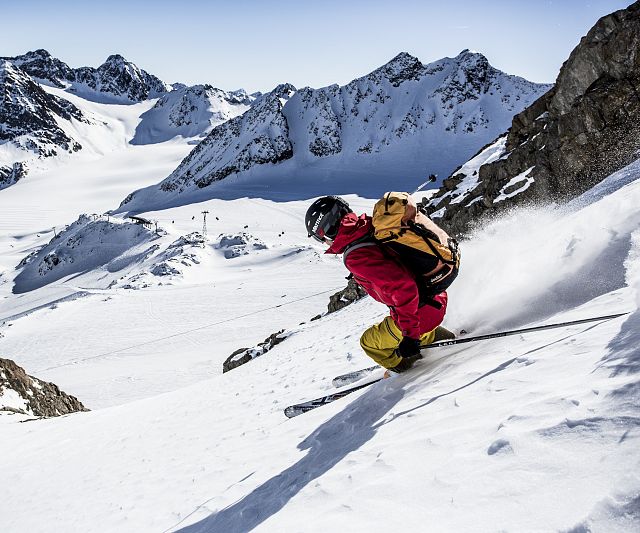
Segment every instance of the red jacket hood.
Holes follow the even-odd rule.
[[[347,246],[352,242],[372,232],[373,227],[371,217],[365,214],[358,216],[354,213],[347,213],[342,220],[336,238],[325,253],[332,254],[341,254]]]

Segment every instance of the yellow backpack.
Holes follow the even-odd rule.
[[[402,263],[415,275],[421,289],[428,295],[432,296],[446,290],[457,276],[460,263],[460,254],[456,240],[451,237],[428,217],[413,200],[409,193],[401,192],[388,192],[375,204],[372,218],[375,240],[394,252]]]

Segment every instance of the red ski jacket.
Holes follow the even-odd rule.
[[[408,269],[383,251],[379,245],[356,247],[348,253],[345,264],[356,280],[371,297],[389,307],[391,316],[404,335],[418,340],[421,335],[434,329],[442,322],[446,310],[447,298],[446,291],[432,298],[442,306],[438,309],[430,305],[419,306],[419,293],[415,278]],[[371,218],[365,214],[359,217],[354,213],[349,213],[343,219],[336,237],[326,253],[341,254],[353,242],[373,232]]]

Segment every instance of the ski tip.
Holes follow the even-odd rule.
[[[284,409],[284,413],[287,418],[292,418],[297,416],[303,413],[305,411],[302,411],[294,406],[290,406]]]

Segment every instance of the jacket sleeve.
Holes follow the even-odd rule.
[[[393,317],[404,336],[418,339],[421,335],[418,314],[419,297],[417,285],[413,277],[407,269],[387,256],[377,247],[364,247],[352,251],[348,254],[346,262],[347,267],[370,295],[391,308]]]

